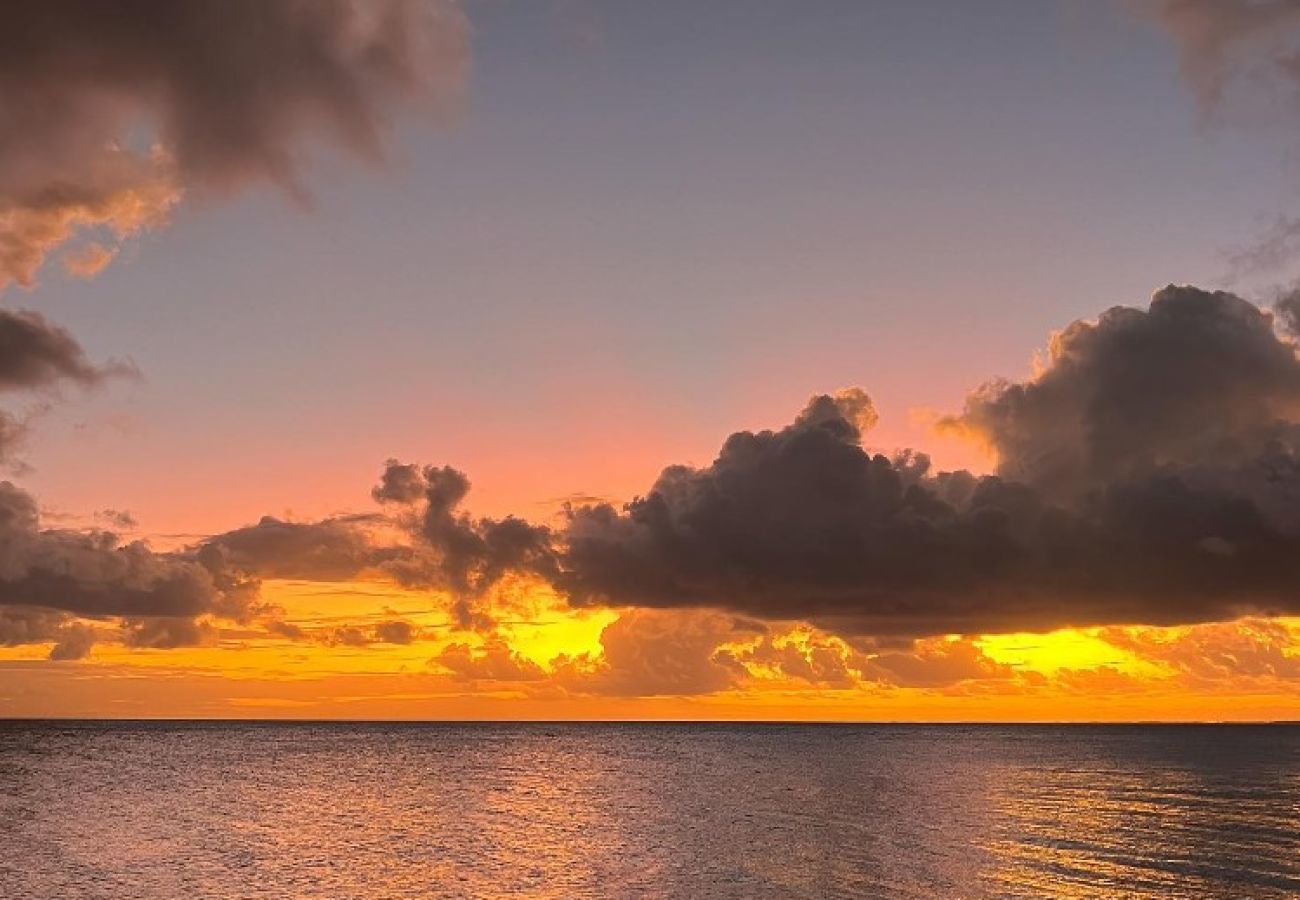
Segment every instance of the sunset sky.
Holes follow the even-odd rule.
[[[0,578],[0,716],[564,719],[1093,720],[1300,719],[1300,8],[1284,0],[841,2],[274,2],[232,5],[54,0],[8,11],[0,31]]]

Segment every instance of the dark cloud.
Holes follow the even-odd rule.
[[[53,660],[74,660],[84,658],[91,650],[96,638],[95,629],[65,613],[43,608],[0,606],[0,646],[17,646],[29,644],[54,642],[48,657]]]
[[[172,649],[209,644],[215,640],[216,631],[210,624],[187,616],[152,616],[148,617],[127,617],[122,623],[122,641],[126,646],[138,649]]]
[[[454,108],[467,64],[467,25],[453,2],[405,0],[269,0],[212,4],[203,0],[47,0],[6,8],[0,30],[0,288],[10,281],[29,285],[47,253],[87,226],[109,243],[163,221],[185,191],[227,191],[255,181],[273,181],[302,197],[301,172],[312,142],[330,141],[367,160],[379,158],[392,115],[398,104],[424,100],[436,111]],[[71,269],[85,274],[103,266],[115,248],[81,249],[68,260]]]
[[[112,376],[136,374],[133,366],[114,361],[99,366],[91,362],[78,342],[64,329],[47,321],[38,312],[0,309],[0,392],[51,392],[67,382],[88,388]],[[15,448],[22,443],[27,431],[27,420],[0,409],[0,461],[8,461]]]
[[[897,686],[937,688],[946,687],[965,681],[984,681],[1012,679],[1015,675],[1014,669],[991,659],[975,644],[967,640],[939,640],[920,642],[909,652],[890,651],[873,656],[865,665],[863,671],[867,677]]]
[[[48,609],[36,608],[0,606],[0,646],[17,646],[54,640],[71,619],[67,614]]]
[[[266,623],[265,628],[268,633],[276,636],[296,641],[301,640],[305,640],[308,636],[306,631],[299,626],[289,622],[281,620],[273,620]]]
[[[403,620],[390,620],[376,624],[373,630],[374,637],[377,642],[402,645],[410,644],[419,637],[419,629],[411,623]]]
[[[133,515],[127,510],[110,509],[96,511],[93,518],[106,522],[112,528],[123,531],[134,531],[139,524]]]
[[[119,363],[112,363],[102,366],[91,363],[78,342],[64,329],[47,321],[43,316],[33,311],[0,309],[0,391],[26,390],[49,387],[65,381],[90,386],[113,374],[123,374],[134,371],[132,367]]]
[[[373,488],[372,495],[376,502],[404,504],[413,503],[421,499],[426,492],[426,483],[424,473],[417,464],[403,464],[395,459],[388,459],[381,477],[380,484]]]
[[[55,661],[72,661],[82,659],[89,655],[97,638],[96,630],[86,624],[73,622],[67,625],[56,635],[56,642],[49,654],[49,659]]]
[[[406,505],[405,521],[424,552],[407,560],[396,560],[385,568],[407,586],[436,588],[449,591],[455,599],[453,614],[460,628],[490,628],[492,621],[477,601],[509,574],[521,574],[554,581],[558,574],[551,530],[516,518],[474,518],[459,509],[471,486],[465,474],[447,466],[418,468],[390,460],[373,495],[382,502]]]
[[[1008,480],[1023,482],[1053,499],[1070,499],[1104,486],[1169,469],[1180,471],[1199,466],[1232,466],[1256,460],[1271,447],[1293,442],[1295,423],[1300,422],[1300,366],[1292,344],[1277,337],[1271,315],[1233,294],[1170,286],[1156,293],[1147,311],[1120,306],[1106,311],[1096,322],[1077,321],[1053,337],[1043,374],[1027,383],[991,383],[971,396],[962,415],[947,422],[989,442],[999,457],[998,473]]]
[[[69,630],[72,616],[96,619],[123,617],[134,623],[128,629],[129,642],[158,647],[162,632],[180,634],[183,622],[210,615],[237,620],[247,619],[257,600],[255,588],[225,569],[209,567],[192,555],[155,553],[140,541],[122,545],[111,532],[41,529],[35,499],[9,482],[0,482],[0,616],[10,634],[18,617],[26,618],[31,629],[23,642],[58,640],[60,658],[69,658],[90,636]]]
[[[1284,330],[1294,336],[1300,337],[1300,287],[1295,287],[1279,296],[1274,303],[1274,311]]]
[[[348,580],[408,554],[404,548],[376,545],[364,527],[371,520],[367,517],[349,516],[302,523],[285,521],[266,515],[257,524],[216,535],[200,544],[200,554],[205,558],[219,558],[225,566],[250,576],[262,578],[332,581]]]
[[[360,627],[352,626],[344,626],[332,630],[326,636],[325,641],[328,645],[351,647],[363,647],[372,642],[372,636]]]
[[[815,397],[794,423],[778,431],[734,433],[711,466],[666,468],[650,491],[620,511],[606,504],[571,509],[559,584],[576,605],[722,608],[769,619],[808,620],[844,634],[913,635],[991,632],[1109,623],[1172,624],[1230,618],[1246,610],[1300,612],[1300,468],[1295,455],[1300,406],[1300,368],[1292,345],[1276,336],[1269,315],[1233,295],[1172,287],[1158,293],[1148,310],[1115,308],[1095,322],[1076,322],[1055,338],[1045,369],[1030,382],[987,385],[951,423],[981,437],[1000,453],[998,476],[933,472],[921,453],[888,458],[862,449],[862,398]]]

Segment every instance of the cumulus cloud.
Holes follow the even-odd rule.
[[[1010,674],[971,643],[941,637],[1114,624],[1174,625],[1300,612],[1300,366],[1295,345],[1271,314],[1231,294],[1173,286],[1157,292],[1146,309],[1118,307],[1059,332],[1032,378],[985,384],[945,424],[989,444],[998,459],[995,473],[937,472],[922,452],[873,453],[862,445],[877,416],[867,394],[856,388],[813,397],[785,428],[732,434],[708,466],[668,466],[646,494],[619,508],[607,503],[571,504],[555,530],[515,518],[476,518],[463,509],[470,481],[457,469],[389,461],[373,494],[383,513],[296,524],[272,518],[209,539],[182,555],[157,554],[99,533],[40,530],[31,498],[11,487],[1,498],[0,603],[85,616],[187,620],[247,613],[256,578],[352,579],[369,573],[450,594],[454,625],[485,635],[448,651],[440,665],[462,677],[529,680],[535,669],[496,646],[494,596],[508,579],[550,584],[573,607],[617,607],[621,616],[601,634],[602,654],[557,662],[554,681],[567,689],[614,694],[690,694],[729,689],[757,669],[831,688],[867,681],[919,687],[1004,679]],[[269,625],[280,636],[355,646],[416,640],[411,626],[397,620],[315,633]],[[148,647],[205,637],[158,621],[128,640]],[[798,639],[765,630],[773,624],[803,622],[813,629]]]
[[[1203,686],[1240,678],[1291,680],[1300,681],[1300,657],[1293,650],[1300,641],[1300,630],[1281,620],[1245,619],[1240,621],[1204,624],[1171,633],[1149,629],[1104,629],[1099,636],[1105,641],[1146,661],[1158,663],[1175,673]]]
[[[600,639],[602,652],[599,658],[582,657],[559,660],[555,677],[557,682],[577,692],[623,696],[692,695],[712,693],[737,686],[748,674],[743,664],[721,649],[727,641],[754,637],[755,624],[731,615],[707,611],[675,612],[647,609],[628,609],[602,631]]]
[[[122,545],[111,532],[41,528],[35,498],[8,482],[0,482],[0,616],[9,643],[57,640],[63,649],[55,648],[61,658],[71,658],[77,648],[89,649],[90,634],[69,629],[74,617],[97,619],[120,617],[126,622],[126,642],[138,646],[172,646],[199,636],[197,618],[211,616],[244,621],[254,610],[257,598],[253,587],[227,570],[211,567],[192,555],[157,553],[140,541]],[[13,636],[19,620],[27,622],[27,633],[20,642]]]
[[[472,682],[483,681],[510,682],[532,682],[544,680],[548,675],[539,665],[511,648],[506,642],[498,637],[490,637],[478,648],[462,642],[450,643],[431,661],[439,667],[448,671],[459,680]]]
[[[417,542],[418,554],[390,562],[385,569],[407,586],[436,588],[450,592],[455,600],[452,612],[459,627],[489,629],[493,622],[478,601],[505,577],[516,573],[551,581],[557,578],[556,558],[550,529],[513,517],[498,519],[473,517],[459,509],[470,488],[468,477],[451,467],[417,466],[390,460],[373,495],[378,502],[399,507],[400,515]]]
[[[190,616],[154,616],[144,617],[126,617],[122,624],[122,641],[126,646],[138,649],[173,649],[183,647],[199,646],[211,643],[216,639],[216,630],[210,623],[198,620]]]
[[[1300,610],[1300,468],[1295,457],[1300,405],[1300,367],[1292,344],[1277,337],[1269,315],[1234,295],[1171,287],[1158,293],[1147,310],[1115,308],[1095,322],[1076,322],[1056,337],[1044,369],[1031,381],[986,385],[949,424],[981,437],[999,452],[999,474],[934,473],[921,453],[888,458],[862,448],[862,414],[848,415],[833,397],[815,397],[791,425],[776,431],[734,433],[709,467],[667,467],[648,493],[619,510],[606,504],[573,508],[568,517],[559,584],[576,605],[720,608],[767,619],[804,620],[843,634],[924,636],[1116,623],[1169,624],[1227,619],[1251,609],[1267,613]]]
[[[99,249],[78,251],[66,260],[78,275],[103,267],[122,238],[162,223],[185,192],[223,192],[254,182],[274,182],[303,197],[302,170],[312,144],[328,140],[365,159],[379,159],[395,108],[416,100],[444,113],[455,107],[468,60],[467,24],[453,2],[404,0],[282,0],[214,5],[203,0],[132,0],[108,5],[90,0],[51,0],[7,9],[0,35],[0,283],[31,284],[46,255],[85,228],[95,230]]]
[[[872,657],[865,668],[866,676],[897,686],[914,687],[945,687],[964,681],[983,681],[1011,679],[1016,675],[1013,669],[990,658],[971,640],[931,639],[917,642],[910,651],[887,651]]]
[[[1104,486],[1169,470],[1184,472],[1199,466],[1233,466],[1248,464],[1275,447],[1290,446],[1300,414],[1300,365],[1292,343],[1278,339],[1270,314],[1232,294],[1172,286],[1155,293],[1148,310],[1115,306],[1095,321],[1077,321],[1052,338],[1044,372],[1026,383],[993,382],[972,394],[963,413],[945,423],[986,440],[997,453],[999,475],[1026,484],[1053,500],[1069,500]]]

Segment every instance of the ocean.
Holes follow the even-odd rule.
[[[1300,895],[1300,726],[1070,726],[633,724],[409,724],[0,721],[0,896],[6,898],[709,897],[1279,897]]]

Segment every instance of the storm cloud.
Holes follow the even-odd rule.
[[[892,458],[863,449],[864,395],[855,391],[813,398],[792,424],[776,431],[734,433],[707,467],[671,466],[648,491],[621,510],[604,503],[569,510],[559,584],[578,606],[715,607],[768,619],[807,620],[838,633],[911,636],[1009,631],[1110,623],[1175,624],[1227,619],[1248,612],[1300,612],[1300,467],[1295,456],[1300,414],[1300,367],[1293,343],[1275,333],[1271,315],[1233,295],[1172,286],[1157,293],[1148,310],[1115,307],[1093,322],[1076,322],[1055,337],[1043,371],[1025,383],[994,382],[973,393],[964,412],[948,421],[998,451],[997,474],[934,473],[925,455],[909,452]]]
[[[75,274],[92,274],[108,262],[121,238],[161,223],[185,193],[214,194],[257,182],[274,182],[299,197],[305,197],[302,172],[313,145],[328,141],[363,159],[380,159],[395,108],[417,102],[443,114],[455,108],[468,61],[467,23],[454,2],[405,0],[272,0],[215,4],[201,0],[129,0],[108,4],[87,0],[51,0],[6,8],[0,28],[0,284],[30,285],[47,254],[89,227],[97,241],[74,250],[65,262]]]

